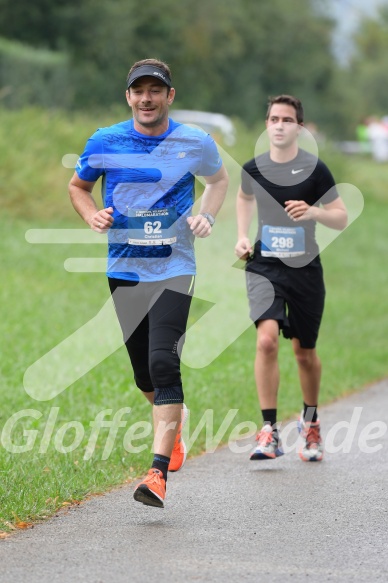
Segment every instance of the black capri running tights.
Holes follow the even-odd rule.
[[[112,278],[108,278],[110,289],[126,347],[132,364],[136,384],[143,392],[151,392],[155,389],[162,389],[172,387],[182,387],[180,367],[180,355],[183,343],[182,337],[185,333],[194,285],[194,276],[185,275],[156,282],[137,282]]]

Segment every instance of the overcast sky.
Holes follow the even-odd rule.
[[[331,9],[332,14],[338,23],[337,29],[334,40],[334,51],[341,63],[346,63],[351,53],[352,47],[350,38],[358,26],[362,18],[373,16],[377,13],[378,8],[383,5],[388,5],[388,0],[330,0],[332,8]]]

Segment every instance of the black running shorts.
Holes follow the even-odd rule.
[[[253,261],[247,265],[246,278],[248,296],[250,308],[250,316],[257,326],[259,321],[271,319],[277,320],[285,338],[297,338],[302,348],[311,349],[315,347],[324,310],[325,290],[322,266],[317,258],[313,263],[303,267],[295,268],[286,265],[280,262],[272,263],[261,263]],[[263,297],[268,294],[268,284],[265,279],[270,281],[273,286],[275,295],[272,305],[263,312]],[[261,278],[255,277],[255,273],[261,276]]]

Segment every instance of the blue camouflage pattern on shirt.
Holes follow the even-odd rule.
[[[81,179],[93,182],[102,176],[102,195],[104,208],[112,207],[114,223],[108,233],[108,260],[107,273],[108,277],[140,281],[156,281],[182,275],[195,275],[194,239],[186,220],[190,216],[195,194],[195,175],[211,176],[220,169],[222,162],[213,139],[202,130],[181,124],[169,119],[169,130],[160,136],[146,136],[136,131],[132,120],[125,121],[106,128],[101,128],[92,135],[76,165],[76,172]],[[151,209],[176,207],[178,218],[176,224],[178,241],[172,245],[160,245],[144,246],[128,244],[128,209]]]

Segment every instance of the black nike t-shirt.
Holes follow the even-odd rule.
[[[302,200],[311,206],[330,203],[338,197],[334,179],[328,168],[320,159],[300,148],[297,155],[292,161],[284,163],[277,163],[272,161],[268,152],[249,161],[243,166],[242,175],[242,189],[244,194],[254,196],[257,202],[259,221],[259,227],[255,245],[254,261],[263,262],[282,262],[289,265],[298,266],[307,265],[318,255],[319,251],[315,236],[316,222],[311,220],[296,222],[290,219],[285,211],[285,202],[289,200]]]

